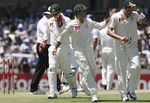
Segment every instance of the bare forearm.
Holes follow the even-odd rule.
[[[147,25],[147,20],[144,13],[139,9],[138,8],[137,12],[139,16],[140,20],[139,19],[139,23],[143,25]]]
[[[56,49],[60,46],[61,42],[57,41],[55,48]]]
[[[115,39],[122,40],[120,39],[121,37],[119,35],[115,34],[112,30],[108,28],[107,31],[107,35],[108,35],[114,38]]]
[[[98,39],[96,38],[94,39],[93,40],[93,49],[95,52],[96,46],[97,48]]]
[[[108,28],[107,31],[107,35],[108,35],[114,38],[115,39],[119,40],[125,43],[129,43],[128,44],[131,42],[132,38],[131,37],[121,36],[114,33],[112,28]]]
[[[106,26],[109,22],[111,17],[109,17],[105,20],[106,24]]]

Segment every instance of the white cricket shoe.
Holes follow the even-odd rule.
[[[71,90],[72,96],[70,97],[75,98],[77,95],[77,89],[73,89]]]
[[[95,95],[94,94],[91,98],[92,100],[90,101],[94,102],[98,102],[97,96]]]
[[[129,93],[129,95],[132,100],[136,100],[137,98],[136,94],[133,92],[131,93]]]
[[[48,99],[53,99],[57,98],[57,94],[55,93],[51,93],[53,94],[48,95]]]
[[[129,101],[129,99],[127,95],[125,94],[124,93],[121,97],[122,101],[124,102]]]
[[[30,92],[30,94],[39,95],[45,95],[47,93],[38,89],[36,91]]]

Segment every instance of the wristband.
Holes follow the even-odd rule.
[[[139,14],[139,19],[141,19],[145,18],[145,15],[141,12],[140,16]]]

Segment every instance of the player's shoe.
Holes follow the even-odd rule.
[[[127,95],[125,94],[124,93],[121,97],[121,100],[124,102],[129,101],[129,99]]]
[[[30,94],[41,95],[45,95],[47,93],[43,91],[42,91],[39,89],[35,90],[37,91],[30,92]]]
[[[84,90],[80,87],[81,88],[77,88],[77,91],[80,92],[84,92]]]
[[[136,94],[133,92],[131,93],[129,93],[129,95],[132,100],[136,100],[137,98]]]
[[[62,94],[69,91],[70,89],[69,85],[65,85],[63,84],[62,83],[61,88],[59,92],[59,94]]]
[[[77,96],[77,89],[72,89],[71,92],[72,93],[71,97],[74,98]]]
[[[57,94],[55,93],[51,93],[53,94],[48,95],[48,99],[53,99],[57,98]]]
[[[91,98],[91,101],[94,102],[98,102],[97,96],[95,95],[94,94]]]

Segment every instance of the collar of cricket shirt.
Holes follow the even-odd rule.
[[[81,25],[85,23],[86,21],[85,17],[84,20],[84,22],[82,23],[79,21],[77,17],[75,17],[75,19],[77,23],[77,24]]]
[[[123,10],[120,10],[120,13],[122,17],[126,20],[130,18],[133,20],[134,19],[133,14],[133,13],[127,18],[125,14],[124,15]]]
[[[122,9],[120,11],[121,16],[125,19],[127,19],[127,18]]]

